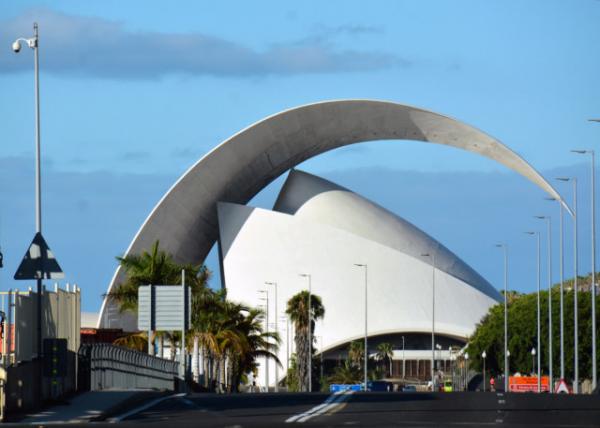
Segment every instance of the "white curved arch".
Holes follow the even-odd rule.
[[[162,249],[173,255],[175,261],[198,263],[204,260],[217,238],[218,232],[216,203],[221,201],[245,204],[262,189],[281,174],[298,164],[323,152],[354,143],[378,140],[413,140],[448,145],[479,154],[502,164],[527,178],[562,203],[570,211],[560,195],[541,175],[522,158],[495,139],[476,129],[459,121],[430,111],[391,102],[367,100],[343,100],[315,103],[287,110],[266,118],[232,136],[207,154],[182,175],[154,208],[137,233],[125,254],[135,254],[149,248],[158,239]],[[107,300],[104,300],[99,319],[99,326],[106,326]],[[121,280],[121,270],[117,268],[108,290]]]

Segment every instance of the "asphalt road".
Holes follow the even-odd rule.
[[[130,426],[143,424],[161,426],[230,427],[260,427],[304,425],[317,426],[399,426],[403,427],[440,426],[501,426],[580,427],[600,427],[600,396],[566,396],[527,394],[474,393],[360,393],[335,395],[323,394],[248,394],[226,395],[195,394],[165,400],[122,421],[121,424]]]

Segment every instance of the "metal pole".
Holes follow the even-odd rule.
[[[560,229],[559,242],[560,252],[559,256],[560,272],[560,374],[561,380],[565,379],[564,360],[564,310],[563,306],[564,294],[564,243],[563,208],[561,201],[558,201],[560,212]]]
[[[402,360],[403,367],[402,374],[404,380],[405,378],[405,338],[406,337],[402,336],[403,349],[403,353]]]
[[[182,326],[181,349],[181,362],[182,374],[185,382],[186,370],[185,342],[185,332],[187,321],[186,298],[185,273],[184,268],[181,272],[182,294],[182,313],[183,321]]]
[[[592,302],[591,301],[592,313],[592,390],[596,390],[597,380],[596,341],[596,294],[595,271],[595,242],[596,238],[595,229],[595,152],[590,149],[591,159],[591,235],[592,233],[591,242],[591,258],[592,260],[591,285],[590,289]]]
[[[541,275],[540,254],[540,236],[539,232],[536,232],[537,244],[537,350],[538,348],[537,357],[537,379],[538,393],[542,392],[541,391],[541,322],[540,317],[541,313],[540,308]]]
[[[40,131],[40,114],[39,79],[39,58],[38,51],[39,43],[38,26],[36,22],[33,24],[34,34],[34,69],[35,91],[35,126],[36,148],[35,192],[36,194],[36,232],[41,234],[42,230],[41,207],[41,154]],[[43,319],[42,318],[42,297],[43,289],[42,280],[45,270],[45,255],[43,252],[41,255],[41,278],[37,279],[36,283],[37,289],[37,320],[36,324],[37,336],[37,357],[41,360],[43,352],[42,341],[43,341],[42,332]],[[40,364],[39,373],[39,394],[43,394],[43,371],[42,364]]]
[[[278,300],[277,296],[278,290],[277,282],[265,282],[266,285],[274,285],[275,295],[275,333],[278,335],[279,328],[278,327],[279,323],[278,312],[277,304],[278,306]],[[275,364],[275,381],[274,390],[275,392],[279,392],[278,386],[279,374],[278,368],[278,364]]]
[[[504,349],[505,365],[505,391],[508,391],[508,301],[508,267],[507,248],[506,243],[502,245],[504,252],[504,292],[505,296],[504,303]]]
[[[573,207],[574,215],[573,213],[574,235],[574,382],[573,389],[575,393],[579,393],[579,384],[578,386],[579,379],[578,356],[578,242],[577,235],[578,237],[577,204],[577,180],[574,176],[572,179],[573,183]]]
[[[483,357],[483,392],[486,392],[486,372],[485,365],[486,359],[487,358]]]
[[[435,389],[435,375],[434,371],[435,359],[435,254],[432,253],[432,356],[431,369],[432,389],[432,393]]]
[[[553,337],[552,330],[552,250],[551,227],[551,216],[536,216],[536,218],[546,220],[547,224],[547,269],[548,291],[548,329],[549,365],[549,392],[552,393],[553,379],[553,352],[552,341]]]
[[[270,383],[269,382],[269,359],[265,354],[265,378],[266,392],[269,392]],[[266,295],[266,310],[265,329],[268,334],[269,331],[269,295],[267,290]]]
[[[311,296],[312,292],[311,281],[311,277],[312,276],[308,275],[309,284],[308,305],[308,345],[309,349],[308,356],[308,392],[312,392],[312,328],[311,305]]]
[[[277,295],[278,291],[277,283],[275,282],[274,281],[275,293],[275,326],[276,330],[275,332],[278,337],[279,326],[278,317],[278,309],[277,307],[278,303],[278,299]],[[279,364],[275,363],[275,393],[279,392],[278,386],[279,376],[278,365]]]
[[[364,379],[365,391],[367,391],[367,374],[368,352],[368,329],[367,325],[368,319],[367,304],[368,300],[367,286],[368,288],[367,281],[367,274],[368,268],[366,264],[364,265],[365,279],[365,285],[364,289],[365,299],[365,320],[364,345],[365,349],[364,358]]]
[[[549,392],[553,393],[553,342],[552,344],[553,337],[552,314],[552,249],[551,226],[551,217],[547,216],[547,223],[548,232],[547,239],[547,248],[548,256],[547,266],[548,276],[548,312],[549,318],[548,322],[549,348]]]
[[[324,337],[320,336],[320,378],[323,379],[323,338]]]

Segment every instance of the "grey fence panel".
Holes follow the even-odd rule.
[[[82,346],[78,354],[80,367],[78,384],[81,390],[99,390],[112,388],[131,389],[136,388],[168,390],[175,390],[179,371],[179,363],[167,360],[129,349],[108,344],[87,344]]]

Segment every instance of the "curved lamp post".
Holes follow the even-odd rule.
[[[595,248],[596,241],[595,224],[595,154],[594,150],[571,150],[571,152],[581,154],[589,154],[591,159],[591,266],[591,287],[590,285],[592,320],[592,390],[596,390],[597,380],[596,345],[596,303],[595,260],[596,251]],[[598,121],[593,119],[590,121]]]
[[[504,244],[498,244],[495,246],[503,249],[504,257],[504,354],[505,382],[504,380],[505,387],[505,391],[508,391],[508,325],[508,292],[507,288],[508,280],[508,270],[507,245],[503,243]]]
[[[354,263],[355,266],[364,268],[364,315],[364,390],[367,391],[367,386],[368,378],[367,374],[368,352],[368,308],[368,272],[368,268],[367,264],[358,264]]]
[[[574,293],[574,371],[573,389],[574,393],[579,393],[579,370],[578,347],[578,220],[577,197],[577,177],[558,177],[557,180],[565,182],[572,182],[573,186],[573,204],[571,213],[573,221],[573,246],[574,256],[573,254],[574,271],[573,275],[574,279],[573,289]]]
[[[540,236],[539,232],[525,232],[526,234],[531,235],[536,237],[537,245],[537,347],[539,351],[541,344],[541,327],[540,316],[541,312],[540,303],[540,288],[541,284],[540,280],[541,276],[540,263]],[[537,381],[538,393],[541,392],[541,378],[540,380],[541,372],[541,355],[538,351],[537,358]]]
[[[548,297],[548,335],[549,343],[548,341],[549,355],[549,386],[550,384],[549,392],[552,393],[553,377],[553,352],[552,341],[553,337],[552,322],[552,250],[551,227],[551,216],[540,216],[542,215],[534,217],[538,219],[545,220],[547,224],[547,263]]]

